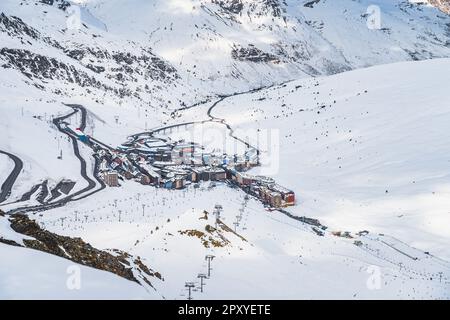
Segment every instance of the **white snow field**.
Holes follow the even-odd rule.
[[[245,199],[245,193],[221,184],[212,189],[208,188],[209,183],[202,183],[200,190],[191,187],[183,191],[157,190],[134,183],[127,183],[121,188],[109,188],[98,199],[88,198],[64,208],[52,210],[37,218],[41,226],[59,234],[81,237],[99,249],[118,248],[141,257],[146,264],[162,274],[164,281],[154,283],[158,293],[167,299],[187,299],[185,282],[196,281],[198,286],[198,274],[207,272],[206,255],[214,255],[210,280],[206,280],[204,293],[194,292],[194,299],[417,299],[449,299],[449,263],[434,256],[412,248],[397,239],[372,233],[352,239],[336,237],[327,232],[324,237],[317,236],[309,227],[278,212],[267,212],[256,199]],[[215,226],[212,212],[217,202],[223,206],[222,220],[230,229],[219,227],[220,234],[206,232],[206,225]],[[237,234],[233,233],[235,222],[239,220]],[[204,210],[209,211],[208,220],[204,219]],[[362,246],[354,245],[355,240],[362,241]]]
[[[350,231],[356,239],[343,239],[327,233],[324,238],[316,236],[308,227],[277,212],[268,212],[255,200],[245,200],[243,192],[221,185],[210,190],[205,182],[201,189],[189,188],[183,192],[145,187],[128,181],[119,189],[107,189],[100,199],[87,199],[46,213],[37,219],[42,226],[57,233],[81,237],[101,248],[119,248],[143,257],[150,266],[162,273],[165,280],[157,288],[167,298],[185,298],[184,282],[195,280],[197,274],[206,271],[205,254],[215,254],[213,274],[200,298],[415,298],[448,298],[449,284],[447,280],[449,263],[439,258],[449,259],[448,168],[450,161],[450,138],[447,128],[450,116],[450,101],[446,95],[450,58],[420,62],[408,62],[362,69],[328,77],[301,80],[254,93],[230,98],[217,105],[211,115],[224,119],[239,133],[250,129],[278,129],[280,138],[279,170],[273,177],[282,185],[295,190],[299,204],[288,210],[297,215],[317,218],[333,231]],[[231,243],[222,248],[206,248],[196,236],[180,235],[186,229],[204,232],[207,222],[200,219],[203,209],[211,213],[216,202],[224,206],[223,221],[232,229],[242,207],[243,221],[236,230],[246,241],[229,232],[224,235]],[[210,103],[184,112],[178,121],[201,120]],[[373,266],[381,267],[382,288],[374,291],[367,284]],[[370,231],[368,236],[357,237],[355,233],[364,230]],[[362,241],[367,247],[354,246],[354,240]],[[69,217],[62,224],[61,217]],[[183,131],[173,135],[183,136]],[[223,290],[228,285],[234,289]]]
[[[253,94],[239,96],[225,100],[214,109],[213,115],[224,119],[235,129],[237,134],[250,128],[265,130],[279,129],[280,142],[279,169],[274,176],[279,183],[295,190],[300,199],[294,213],[318,218],[333,229],[357,231],[367,229],[377,232],[386,232],[426,251],[432,251],[446,259],[450,259],[450,214],[449,207],[450,177],[448,169],[450,164],[450,134],[448,128],[450,121],[450,100],[447,91],[450,80],[450,59],[392,64],[353,71],[333,76],[296,81],[281,87],[276,87]],[[263,157],[279,157],[270,150]],[[256,138],[250,134],[250,140]]]
[[[90,299],[147,299],[152,293],[147,292],[143,287],[110,273],[82,266],[65,259],[34,250],[14,247],[6,245],[0,243],[0,254],[3,260],[0,264],[0,299],[46,299],[67,300]],[[77,280],[72,280],[76,275],[80,275],[79,288]]]

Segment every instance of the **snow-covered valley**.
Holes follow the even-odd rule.
[[[432,6],[412,1],[344,1],[154,0],[20,1],[5,0],[0,5],[0,129],[0,299],[92,299],[210,299],[450,299],[450,133],[450,99],[447,92],[450,75],[450,16]],[[70,288],[73,271],[80,276],[80,288]],[[295,205],[287,198],[295,193]]]

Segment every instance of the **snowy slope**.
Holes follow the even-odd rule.
[[[156,51],[175,65],[194,64],[196,58],[200,67],[222,69],[220,63],[228,59],[224,54],[230,51],[230,43],[235,43],[245,47],[245,41],[269,53],[278,54],[289,46],[296,47],[297,55],[304,53],[312,57],[316,56],[315,47],[323,57],[330,57],[337,63],[338,56],[332,53],[338,51],[350,67],[411,59],[411,53],[416,52],[418,59],[447,55],[449,50],[445,46],[448,42],[447,25],[449,18],[433,8],[410,4],[406,1],[395,0],[363,1],[332,1],[322,0],[312,6],[306,5],[309,1],[213,1],[145,1],[135,0],[130,2],[90,0],[86,3],[110,26],[109,32],[141,40],[144,34]],[[366,11],[372,5],[379,6],[381,13],[381,30],[368,29]],[[233,2],[242,3],[239,10],[231,10]],[[289,59],[294,60],[293,52],[286,52]],[[130,25],[123,17],[132,17]],[[178,32],[180,27],[186,31],[186,25],[188,32]],[[208,52],[208,55],[199,55],[200,52]],[[213,34],[202,37],[202,33]],[[317,66],[313,63],[309,63],[312,68]],[[102,10],[109,13],[102,15]],[[259,14],[265,10],[267,14]],[[218,41],[217,48],[213,47]]]
[[[334,44],[337,49],[342,52],[347,60],[355,67],[362,67],[377,64],[409,60],[420,60],[447,56],[446,52],[450,46],[448,16],[432,7],[412,3],[408,1],[398,1],[382,0],[372,1],[320,0],[311,7],[301,8],[306,20],[327,40]]]
[[[34,250],[12,247],[0,243],[0,253],[3,258],[0,267],[0,299],[55,299],[59,300],[88,299],[149,299],[149,294],[143,287],[109,273],[86,267],[77,265],[67,260]],[[81,276],[80,289],[70,289],[71,278],[75,273]],[[31,267],[29,261],[33,262]]]
[[[77,97],[88,96],[94,101],[111,102],[110,97],[121,105],[131,104],[145,106],[175,108],[182,102],[188,104],[199,101],[210,93],[227,93],[267,85],[310,75],[331,74],[363,66],[399,61],[449,56],[449,17],[435,9],[399,0],[391,1],[320,1],[312,6],[306,1],[265,1],[157,0],[107,1],[95,0],[83,1],[80,10],[81,30],[72,30],[75,5],[60,10],[56,1],[53,7],[34,0],[19,2],[3,0],[0,9],[8,20],[18,17],[22,21],[5,23],[1,35],[2,47],[25,50],[44,57],[31,57],[35,59],[55,58],[61,73],[55,88],[45,83],[45,90]],[[0,58],[13,68],[32,75],[38,87],[49,80],[40,70],[24,71],[32,67],[27,61],[11,62],[11,56],[18,60],[29,52],[2,52]],[[367,11],[370,5],[378,5],[381,11],[381,29],[371,29],[367,26],[368,16]],[[73,86],[90,90],[67,90]],[[73,83],[73,77],[82,79]],[[150,68],[149,74],[144,70]]]
[[[185,281],[195,281],[198,274],[206,271],[205,255],[214,254],[213,272],[204,293],[196,292],[196,298],[390,298],[416,299],[435,298],[448,299],[448,279],[449,263],[440,258],[449,259],[448,250],[448,158],[450,141],[446,126],[449,121],[449,99],[445,96],[450,62],[447,58],[429,61],[401,63],[358,70],[328,77],[300,80],[254,93],[227,98],[213,109],[212,116],[223,118],[234,128],[237,135],[252,129],[280,129],[280,163],[274,178],[284,186],[294,189],[298,197],[298,205],[288,210],[299,216],[315,217],[329,227],[329,231],[350,231],[353,239],[338,238],[327,232],[324,237],[317,236],[309,227],[277,212],[267,212],[260,203],[253,199],[246,200],[243,193],[223,185],[210,189],[207,182],[199,189],[191,188],[181,191],[148,188],[133,182],[124,182],[121,189],[107,189],[100,198],[89,198],[49,212],[38,219],[42,226],[57,233],[81,237],[101,248],[116,247],[141,256],[163,274],[165,281],[156,288],[169,299],[186,299]],[[202,219],[205,210],[211,213],[217,202],[224,206],[222,219],[232,230],[241,212],[240,222],[236,230],[239,236],[223,229],[223,234],[228,241],[223,247],[205,246],[202,242],[210,237],[217,240],[217,234],[206,232],[207,225],[214,225],[214,219]],[[204,119],[211,103],[180,112],[179,122]],[[381,267],[382,290],[373,290],[366,285],[372,266]],[[369,230],[369,236],[356,235],[361,230]],[[364,242],[364,247],[354,246],[356,240]],[[171,136],[184,136],[182,130]],[[231,282],[234,289],[224,290]],[[263,159],[271,154],[263,152]]]
[[[213,115],[225,119],[239,133],[240,128],[244,134],[249,128],[264,130],[279,130],[279,170],[274,175],[281,184],[293,188],[301,198],[295,211],[300,215],[316,217],[338,230],[349,229],[354,231],[368,229],[396,236],[420,248],[438,253],[443,257],[449,258],[449,220],[448,210],[450,137],[447,128],[450,101],[446,93],[450,77],[448,73],[450,61],[446,59],[423,62],[402,63],[358,70],[329,77],[297,81],[249,95],[243,95],[225,100],[214,109]],[[270,153],[263,153],[264,158],[278,156]],[[185,112],[187,120],[196,111]]]
[[[256,199],[246,199],[244,192],[219,184],[211,190],[205,182],[197,189],[191,187],[183,191],[157,190],[130,182],[119,189],[107,189],[100,198],[88,198],[74,205],[70,204],[65,208],[50,211],[38,220],[42,226],[60,234],[83,237],[99,248],[115,247],[139,256],[163,273],[164,281],[156,284],[157,291],[167,299],[187,299],[187,293],[184,283],[192,281],[199,285],[198,274],[207,273],[206,255],[214,255],[211,274],[202,293],[198,290],[193,293],[194,299],[437,299],[449,299],[449,263],[410,247],[397,239],[372,233],[350,239],[335,237],[328,231],[324,237],[317,236],[309,227],[278,212],[267,212]],[[218,203],[223,206],[222,220],[227,227],[219,227],[220,235],[214,231],[208,233],[208,226],[215,227],[213,208]],[[373,272],[379,272],[379,287],[370,285]],[[233,234],[238,214],[240,223]],[[353,244],[357,240],[364,244],[360,247]]]

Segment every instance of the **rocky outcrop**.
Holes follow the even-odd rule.
[[[249,45],[247,48],[236,46],[232,49],[232,58],[236,60],[243,61],[258,63],[280,63],[280,59],[276,56],[270,53],[267,53],[252,45]]]
[[[437,8],[443,12],[450,15],[450,0],[429,0],[430,4]]]
[[[244,7],[242,0],[212,0],[212,3],[219,5],[222,9],[229,13],[236,14],[240,14],[242,11]]]
[[[19,18],[14,16],[7,17],[4,13],[0,13],[0,31],[5,32],[10,36],[14,36],[25,35],[37,40],[41,36],[39,32],[33,28],[30,27]]]
[[[17,17],[13,16],[6,16],[3,12],[0,15],[0,31],[5,33],[12,37],[21,38],[22,42],[27,41],[31,38],[37,41],[43,41],[43,42],[59,49],[62,48],[58,42],[51,39],[52,38],[42,36],[41,33],[34,28],[28,25],[21,19]]]
[[[321,1],[319,0],[308,0],[308,1],[304,3],[305,8],[306,7],[313,8],[315,4],[319,3]]]
[[[218,5],[221,9],[222,13],[226,13],[226,18],[236,21],[233,16],[240,15],[245,15],[251,18],[255,17],[259,17],[268,16],[274,18],[281,18],[287,9],[284,8],[285,2],[280,0],[208,0],[212,3]]]
[[[8,245],[14,246],[21,247],[21,245],[14,241],[9,239],[5,239],[0,233],[0,243],[2,243]],[[4,212],[0,210],[0,218],[3,218],[7,215]]]
[[[121,98],[131,96],[141,99],[141,92],[153,93],[152,87],[158,87],[161,83],[170,84],[180,79],[176,69],[172,65],[153,54],[151,49],[141,47],[135,44],[131,44],[133,51],[128,51],[101,48],[70,42],[59,42],[43,34],[17,17],[0,13],[0,31],[5,33],[12,38],[18,39],[22,44],[30,45],[29,49],[18,49],[14,47],[5,47],[0,49],[0,59],[7,63],[0,64],[3,68],[13,68],[18,70],[30,80],[41,80],[41,82],[34,81],[32,85],[44,91],[49,80],[55,80],[55,86],[61,83],[65,84],[70,83],[84,88],[89,87],[112,93]],[[31,45],[35,41],[56,48],[60,54],[50,57],[44,53],[37,53]],[[62,88],[53,92],[62,95],[71,93]],[[91,72],[102,74],[104,78],[93,76]],[[49,5],[55,5],[56,1],[44,1]],[[66,62],[65,56],[76,61]]]
[[[4,68],[13,68],[18,70],[24,75],[32,80],[57,80],[75,84],[81,87],[90,87],[103,90],[108,92],[112,92],[120,97],[132,95],[129,89],[120,88],[118,89],[104,84],[84,71],[78,69],[73,66],[60,61],[52,57],[49,57],[34,53],[28,50],[4,48],[0,49],[0,57],[7,62],[1,66]],[[43,85],[37,87],[44,89]]]
[[[64,11],[71,5],[68,1],[64,0],[40,0],[41,3],[53,6],[55,5],[58,8]]]
[[[147,81],[148,79],[165,81],[174,77],[177,78],[176,70],[171,66],[149,52],[148,50],[147,52],[140,55],[135,55],[128,52],[115,52],[111,55],[118,67],[115,71],[125,73],[132,78],[129,80],[134,80],[132,76],[134,74],[138,74],[144,77]]]
[[[28,216],[19,214],[15,214],[10,216],[11,229],[20,234],[33,238],[33,240],[25,239],[23,241],[25,247],[49,253],[75,262],[80,264],[113,273],[128,280],[144,285],[152,286],[149,278],[155,278],[162,280],[161,274],[154,271],[144,264],[139,257],[135,257],[125,252],[115,249],[107,251],[97,249],[85,242],[80,238],[74,238],[58,235],[43,229],[34,221],[30,220]],[[7,239],[4,239],[3,243],[6,243]]]
[[[177,232],[181,235],[190,237],[197,238],[201,241],[202,245],[206,248],[223,248],[228,246],[232,246],[232,242],[227,238],[227,234],[232,234],[237,237],[244,242],[248,242],[245,238],[237,233],[233,230],[221,220],[217,219],[214,228],[212,225],[208,224],[205,225],[204,231],[202,231],[195,229],[180,230]],[[200,221],[201,220],[209,221],[209,215],[207,211],[203,211],[203,216],[199,217]]]
[[[285,12],[285,8],[281,5],[286,5],[285,1],[279,0],[261,0],[257,1],[251,1],[250,5],[249,6],[250,10],[254,15],[259,16],[271,16],[275,18],[280,17],[281,17],[284,12]]]
[[[118,51],[109,52],[109,51],[102,49],[83,46],[79,46],[76,48],[66,49],[65,54],[71,58],[77,60],[84,66],[97,73],[101,73],[106,72],[108,78],[116,80],[121,83],[128,81],[137,82],[141,78],[145,80],[153,80],[167,83],[179,78],[176,69],[168,63],[157,57],[148,49],[143,49],[139,55],[128,52]],[[112,66],[109,69],[105,68],[104,65]]]

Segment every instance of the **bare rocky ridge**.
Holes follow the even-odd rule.
[[[319,0],[312,0],[308,1],[305,3],[304,4],[305,7],[313,8],[315,4],[319,3],[321,1]]]
[[[443,12],[450,15],[450,0],[429,0],[430,4],[441,10]]]
[[[232,51],[232,55],[233,59],[243,61],[248,61],[258,63],[274,63],[276,64],[280,62],[280,59],[274,55],[263,51],[259,49],[252,45],[247,46],[246,48],[235,46]]]
[[[121,96],[130,95],[128,90],[113,88],[102,83],[100,81],[89,75],[85,71],[81,71],[72,65],[69,65],[54,58],[34,53],[28,50],[4,48],[0,49],[0,56],[7,62],[1,66],[4,68],[13,68],[18,70],[27,77],[32,80],[61,80],[84,87],[90,87],[112,92]],[[39,88],[44,89],[42,85],[37,85]]]
[[[285,11],[283,6],[281,5],[285,5],[285,1],[275,0],[261,0],[257,1],[253,1],[250,5],[250,9],[256,16],[269,15],[273,16],[274,17],[281,17],[282,15]]]
[[[320,10],[329,3],[317,0],[299,2],[298,17],[292,3],[279,0],[201,0],[202,16],[206,11],[205,24],[195,23],[195,30],[187,30],[193,39],[208,39],[213,46],[222,39],[229,40],[233,45],[228,46],[230,61],[212,62],[213,68],[203,70],[191,61],[189,48],[186,52],[186,62],[169,62],[156,54],[158,48],[151,42],[112,38],[87,24],[83,23],[80,38],[72,37],[63,23],[55,30],[43,28],[38,30],[32,26],[32,19],[18,14],[0,13],[0,31],[9,41],[1,46],[0,65],[16,69],[33,81],[28,83],[42,90],[51,91],[61,96],[73,96],[79,86],[84,95],[91,95],[96,102],[104,102],[106,96],[113,95],[117,98],[131,100],[137,104],[154,105],[168,109],[174,100],[182,100],[191,93],[204,95],[203,88],[188,82],[186,77],[193,76],[196,80],[205,82],[218,80],[217,74],[239,81],[251,86],[256,85],[243,79],[272,79],[276,82],[283,82],[296,76],[333,74],[353,69],[356,63],[348,58],[354,54],[345,48],[337,50],[338,45],[329,40],[320,30],[328,28],[327,21],[303,19],[303,11]],[[431,45],[443,44],[447,47],[450,39],[429,33],[420,36],[423,41],[402,47],[405,59],[420,60],[445,56],[446,52],[436,52]],[[21,5],[31,6],[58,17],[64,21],[70,2],[63,0],[24,0]],[[273,37],[273,41],[265,44],[250,38],[243,41],[229,38],[220,28],[223,24],[239,33],[244,25],[252,31],[265,31]],[[407,14],[418,6],[408,2],[401,2],[403,11]],[[174,99],[159,98],[161,90],[173,91]],[[152,31],[161,34],[166,38],[170,36],[171,27]],[[435,0],[442,9],[448,6],[448,1]],[[52,76],[46,71],[47,67],[59,75]],[[265,68],[271,67],[280,63],[284,68]],[[61,84],[73,84],[69,90]],[[366,61],[363,65],[372,65],[374,61]],[[47,6],[55,7],[62,10],[50,10]],[[172,17],[168,15],[162,19],[169,21]],[[231,71],[223,72],[228,66]],[[445,19],[441,25],[445,29]],[[389,30],[379,31],[388,34]]]
[[[159,272],[154,271],[143,263],[140,257],[134,257],[127,253],[120,250],[115,249],[104,251],[95,248],[85,242],[80,238],[73,238],[58,235],[43,229],[35,222],[31,220],[28,216],[20,214],[15,214],[8,217],[11,224],[11,229],[20,234],[34,238],[34,240],[23,239],[25,247],[32,249],[41,251],[67,259],[83,265],[113,273],[121,277],[145,286],[146,285],[153,287],[149,278],[155,278],[159,280],[163,280]],[[23,246],[9,239],[0,238],[0,242],[10,245],[17,246]],[[5,218],[5,214],[0,210],[0,216]]]
[[[33,28],[26,24],[23,20],[18,17],[12,16],[8,16],[3,13],[0,13],[0,31],[5,33],[12,37],[15,37],[21,39],[22,43],[27,42],[28,44],[30,39],[41,41],[54,47],[60,49],[62,49],[61,45],[56,41],[53,40],[49,37],[44,37],[37,29]]]
[[[41,3],[53,6],[55,6],[60,9],[64,11],[69,7],[70,7],[70,2],[69,2],[65,0],[40,0]]]
[[[62,55],[73,59],[73,65],[34,51],[32,46],[29,50],[4,47],[0,49],[0,59],[7,63],[2,64],[2,68],[13,68],[18,70],[28,78],[41,81],[34,82],[34,86],[45,91],[45,80],[55,80],[64,81],[84,88],[89,87],[101,90],[106,93],[111,93],[121,98],[133,96],[141,100],[140,92],[152,93],[151,86],[147,85],[136,85],[150,80],[160,83],[170,84],[180,78],[175,68],[165,61],[153,54],[149,48],[140,48],[133,53],[120,50],[114,51],[69,42],[62,44],[25,23],[21,18],[0,13],[0,32],[7,34],[12,38],[19,39],[21,43],[30,45],[34,42],[43,43],[60,51]],[[112,80],[115,86],[88,74],[92,71],[104,75],[108,79]],[[62,89],[54,92],[60,94],[67,93]]]
[[[234,14],[240,14],[242,11],[244,7],[244,6],[241,0],[210,0],[213,2],[211,3],[217,4],[223,9],[228,12]]]
[[[274,17],[281,17],[283,12],[286,12],[282,6],[286,2],[277,0],[250,0],[210,0],[211,3],[219,5],[222,9],[232,14],[240,14],[244,13],[249,16],[254,16],[256,17],[268,15]]]

